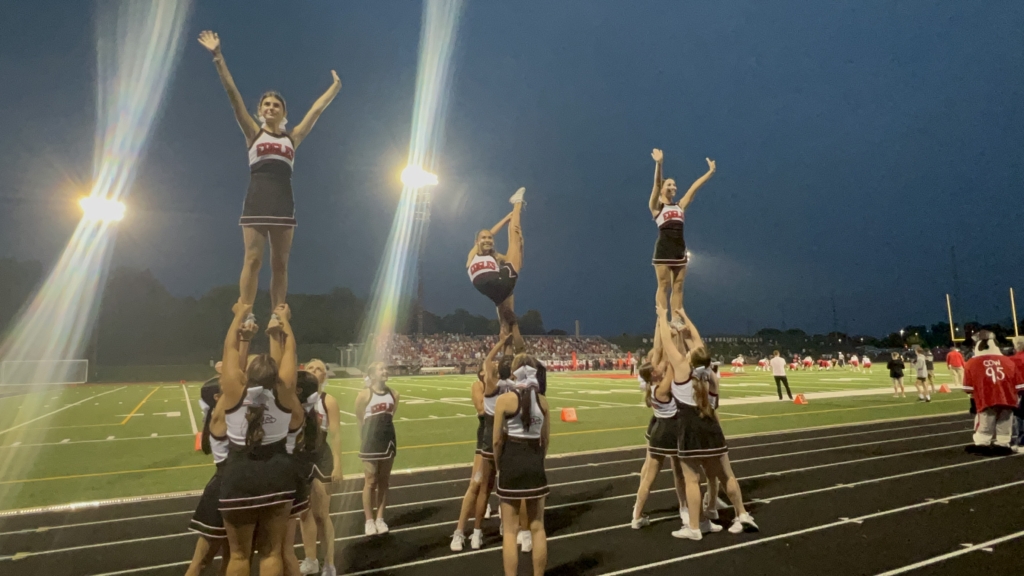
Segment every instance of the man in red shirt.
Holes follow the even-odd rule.
[[[952,375],[954,386],[962,386],[964,381],[964,370],[965,362],[962,354],[955,346],[946,354],[946,361],[947,367]]]
[[[1015,362],[1001,353],[992,332],[983,329],[976,337],[975,356],[966,364],[963,390],[971,395],[976,407],[974,442],[975,452],[997,455],[1012,454],[1010,446],[1013,411],[1018,407],[1018,394],[1024,392],[1024,379],[1019,376]]]
[[[1024,452],[1024,394],[1019,399],[1018,408],[1015,414],[1013,436],[1011,440],[1015,452]],[[1019,374],[1024,379],[1024,337],[1015,337],[1013,339],[1015,354],[1009,358],[1015,363]],[[1019,393],[1024,391],[1018,389]]]

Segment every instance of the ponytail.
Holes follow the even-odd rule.
[[[266,407],[262,404],[253,404],[248,407],[246,415],[247,429],[245,444],[246,448],[251,448],[261,445],[264,436],[263,423],[263,419]]]
[[[516,378],[516,386],[519,390],[520,408],[520,417],[524,430],[529,430],[532,418],[532,407],[534,399],[533,395],[539,387],[539,383],[536,377],[538,362],[534,357],[528,354],[522,353],[515,356],[511,367]]]
[[[702,347],[693,350],[690,354],[690,359],[693,369],[691,376],[693,381],[694,399],[702,418],[715,418],[715,408],[711,401],[710,394],[710,383],[712,376],[710,365],[711,360],[706,348]]]
[[[212,418],[212,413],[216,406],[220,392],[220,385],[218,380],[215,379],[203,385],[200,390],[200,404],[204,411],[204,421],[201,436],[201,448],[204,454],[211,455],[212,451],[210,440],[210,425]]]
[[[201,447],[203,454],[210,455],[212,451],[210,440],[210,422],[211,422],[213,407],[206,411],[203,428],[201,436]]]
[[[649,362],[644,362],[639,368],[638,373],[644,385],[644,402],[647,407],[652,407],[652,402],[653,388],[655,387],[655,383],[653,383],[653,365]]]

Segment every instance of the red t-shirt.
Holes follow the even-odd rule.
[[[952,368],[964,367],[964,360],[962,354],[958,351],[954,350],[949,352],[946,356],[946,361],[947,367]]]
[[[965,369],[964,384],[963,389],[972,395],[975,401],[976,407],[979,412],[991,407],[1016,407],[1018,403],[1018,392],[1024,391],[1024,382],[1018,372],[1016,362],[1010,358],[999,354],[977,356],[968,361]]]

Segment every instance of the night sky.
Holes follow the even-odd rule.
[[[667,176],[676,178],[682,191],[706,170],[705,157],[717,159],[718,171],[687,211],[686,240],[695,257],[686,284],[687,311],[705,333],[740,333],[768,326],[830,331],[834,296],[840,330],[881,335],[907,324],[944,320],[944,294],[953,290],[950,246],[956,246],[963,320],[1009,318],[1008,286],[1024,292],[1021,224],[1024,211],[1024,2],[592,1],[469,2],[460,28],[446,134],[425,255],[426,309],[443,314],[459,307],[494,316],[492,304],[472,288],[463,266],[476,230],[493,224],[510,209],[507,199],[518,186],[526,186],[525,263],[516,294],[517,310],[540,309],[547,327],[603,334],[651,330],[656,282],[650,260],[657,231],[646,206],[653,176],[652,147],[665,149]],[[114,264],[149,268],[176,295],[200,295],[213,286],[236,283],[243,250],[237,221],[248,180],[245,145],[208,54],[194,39],[203,28],[219,32],[227,62],[249,106],[267,88],[284,93],[293,127],[338,70],[344,87],[296,154],[294,185],[299,225],[291,258],[291,292],[313,293],[344,285],[367,297],[391,225],[408,146],[421,13],[419,3],[402,0],[365,2],[201,2],[190,17],[184,51],[122,222]],[[0,137],[0,256],[54,262],[80,217],[75,201],[91,179],[96,85],[93,8],[89,2],[38,1],[7,4],[0,22],[0,107],[5,117]]]

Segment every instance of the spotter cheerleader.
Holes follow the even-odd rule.
[[[508,333],[513,335],[512,343],[516,352],[525,352],[525,342],[520,333],[514,309],[514,298],[513,293],[523,262],[523,240],[520,217],[524,202],[525,188],[520,188],[510,199],[514,210],[490,229],[481,230],[477,233],[475,243],[468,255],[466,267],[470,278],[475,288],[482,294],[486,296],[496,305],[500,329],[499,340],[503,340]],[[503,255],[494,250],[494,235],[508,224],[508,245],[507,254]]]
[[[281,574],[283,570],[282,548],[287,521],[299,488],[294,461],[288,453],[288,434],[302,427],[303,413],[295,392],[297,373],[295,358],[295,339],[290,324],[290,311],[285,304],[274,310],[280,321],[281,350],[279,359],[270,354],[260,354],[253,359],[243,374],[240,365],[240,327],[253,307],[239,302],[234,305],[234,318],[225,338],[221,380],[221,394],[213,411],[209,428],[212,437],[227,437],[229,442],[228,454],[223,467],[218,507],[223,517],[230,550],[228,574],[249,574],[250,560],[254,548],[260,552],[260,574]]]
[[[497,492],[501,502],[501,516],[503,524],[503,566],[505,576],[517,575],[519,555],[516,535],[520,522],[521,506],[525,506],[532,539],[533,572],[535,576],[543,576],[547,561],[547,544],[544,523],[544,501],[549,492],[544,464],[549,440],[550,421],[547,401],[539,391],[540,383],[537,377],[540,363],[528,354],[519,354],[514,358],[512,366],[515,379],[515,389],[500,396],[496,402],[493,442],[497,474]]]
[[[358,393],[355,404],[355,411],[361,434],[361,445],[359,456],[363,463],[364,481],[362,496],[366,535],[386,534],[390,529],[383,519],[386,506],[391,472],[397,451],[397,441],[393,420],[399,401],[399,394],[386,385],[388,377],[387,368],[382,362],[375,362],[366,370],[371,385]],[[376,505],[376,517],[373,509]]]
[[[224,60],[218,34],[204,30],[199,37],[200,44],[210,52],[222,84],[226,91],[237,121],[245,137],[248,150],[251,177],[240,220],[244,239],[245,255],[240,280],[240,302],[251,305],[255,301],[258,285],[258,279],[266,244],[269,239],[271,256],[271,307],[275,308],[285,302],[287,291],[287,267],[296,222],[291,184],[291,179],[295,150],[310,132],[319,117],[339,92],[341,84],[336,72],[332,70],[333,83],[313,105],[301,122],[290,133],[285,132],[287,109],[283,98],[278,92],[267,92],[259,98],[256,115],[260,125],[249,114]],[[274,331],[279,328],[279,319],[272,316],[267,330]],[[248,317],[245,322],[255,322],[255,317]]]
[[[484,360],[476,382],[471,387],[472,400],[478,414],[477,440],[470,482],[464,497],[456,529],[453,535],[450,549],[454,552],[463,551],[465,539],[465,526],[471,513],[474,515],[474,528],[470,543],[472,550],[481,549],[483,540],[482,522],[486,515],[488,507],[488,501],[494,480],[493,459],[493,432],[495,408],[498,397],[513,388],[511,377],[511,356],[504,356],[500,362],[495,362],[495,358],[500,350],[505,348],[512,335],[508,335],[505,339],[499,339]]]
[[[706,183],[715,172],[716,166],[714,160],[706,159],[709,167],[709,171],[693,183],[687,192],[678,203],[674,202],[677,187],[674,178],[664,179],[662,174],[663,152],[655,148],[652,152],[652,157],[656,163],[654,183],[649,202],[649,209],[659,229],[659,233],[652,260],[655,269],[658,285],[656,301],[659,306],[668,309],[670,290],[672,310],[683,309],[683,287],[688,261],[688,255],[684,238],[684,212],[697,190]],[[681,319],[673,318],[677,330],[681,328]]]
[[[640,483],[631,521],[631,528],[639,529],[650,524],[649,516],[643,514],[643,510],[650,493],[651,488],[659,473],[666,457],[669,458],[681,514],[685,505],[685,497],[682,470],[676,456],[679,427],[678,410],[671,393],[672,375],[671,370],[663,361],[661,335],[656,329],[653,349],[648,361],[641,366],[639,371],[641,380],[644,384],[645,402],[654,412],[645,436],[648,442],[646,459],[642,467]]]
[[[316,421],[310,415],[318,398],[318,382],[315,376],[304,370],[297,373],[296,394],[304,415],[303,425],[297,429],[289,431],[286,445],[288,453],[292,455],[294,470],[298,487],[293,502],[282,545],[282,552],[286,575],[294,576],[302,573],[302,568],[296,555],[294,545],[296,534],[299,530],[300,519],[308,515],[312,480],[312,454],[315,447],[309,438],[316,439]],[[271,337],[271,352],[274,356],[281,349],[280,342],[275,346],[275,338]]]
[[[335,398],[324,391],[324,385],[327,380],[327,367],[320,359],[313,359],[306,363],[306,371],[316,379],[317,393],[304,406],[307,415],[306,438],[306,452],[309,456],[308,474],[312,477],[309,509],[301,518],[302,541],[306,557],[300,566],[301,574],[316,574],[320,568],[317,556],[317,539],[318,533],[324,550],[324,563],[323,576],[336,576],[334,547],[335,529],[329,515],[331,494],[333,483],[340,483],[343,477],[341,459],[340,409]]]
[[[702,518],[702,498],[700,488],[700,468],[704,470],[709,478],[714,478],[725,484],[726,491],[737,515],[728,532],[735,534],[759,529],[744,507],[740,487],[729,463],[726,441],[716,415],[713,397],[717,398],[718,378],[711,368],[710,356],[692,325],[689,332],[697,347],[692,349],[684,356],[674,344],[664,346],[664,353],[673,371],[672,395],[678,405],[680,424],[677,453],[681,461],[685,480],[689,517],[680,530],[672,533],[673,537],[700,540],[704,531],[716,532],[720,529],[706,518]],[[658,308],[658,316],[662,342],[672,342],[665,309]]]

